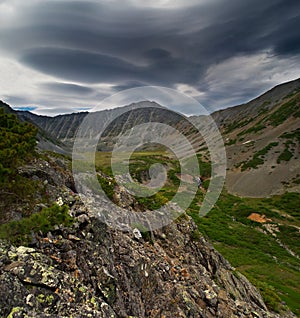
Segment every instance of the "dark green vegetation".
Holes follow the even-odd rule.
[[[237,139],[231,139],[225,143],[225,146],[228,146],[236,144]]]
[[[251,133],[255,133],[266,128],[267,127],[263,124],[259,123],[237,134],[237,136],[240,136]]]
[[[294,156],[293,151],[294,153],[294,147],[296,146],[296,142],[298,142],[299,145],[300,143],[300,128],[290,132],[286,132],[279,137],[286,140],[285,144],[284,142],[285,148],[281,154],[279,156],[277,160],[277,163],[279,163],[283,161],[289,161]]]
[[[251,118],[246,120],[240,121],[235,121],[229,124],[225,127],[225,129],[224,133],[227,134],[235,130],[235,129],[243,127],[250,123],[253,119]]]
[[[148,197],[135,197],[136,201],[145,209],[154,210],[159,208],[173,198],[176,192],[180,182],[176,175],[180,170],[178,162],[172,159],[172,155],[161,152],[136,152],[131,156],[130,161],[129,170],[133,180],[139,183],[147,182],[149,178],[148,172],[151,165],[159,163],[164,166],[167,171],[168,177],[168,182],[162,189],[153,195]],[[97,153],[96,158],[96,168],[107,176],[107,177],[98,175],[98,179],[102,189],[110,199],[113,199],[114,189],[116,185],[116,181],[114,180],[110,165],[110,159],[111,157],[109,153],[105,152],[106,153]]]
[[[268,124],[275,127],[281,124],[291,117],[295,118],[300,117],[300,96],[298,91],[288,95],[281,101],[276,103],[274,107],[278,107],[277,109],[269,114],[267,114],[268,110],[267,106],[272,103],[269,100],[263,103],[260,110],[256,116],[252,118],[238,122],[236,121],[229,125],[225,131],[226,134],[235,130],[235,129],[243,127],[254,121],[254,120],[260,116],[260,120],[253,125],[247,129],[238,133],[238,137],[250,133],[255,133],[266,128]]]
[[[277,161],[278,165],[279,164],[283,161],[288,161],[293,157],[293,153],[290,151],[289,146],[292,143],[290,142],[286,142],[285,144],[285,148],[282,153],[278,156]]]
[[[300,118],[300,95],[299,90],[296,90],[292,93],[287,95],[282,99],[274,102],[274,106],[269,109],[268,105],[273,103],[269,100],[265,101],[260,107],[260,109],[256,115],[246,119],[240,120],[235,120],[224,125],[224,134],[228,134],[233,132],[238,129],[243,127],[247,127],[246,129],[241,131],[236,134],[236,136],[241,137],[239,140],[243,140],[243,136],[251,133],[255,134],[271,126],[275,127],[283,123],[290,118]]]
[[[8,114],[4,112],[4,109],[0,108],[0,182],[4,182],[11,176],[15,173],[16,168],[30,158],[34,152],[34,148],[36,144],[36,140],[35,137],[37,132],[36,128],[32,125],[28,123],[21,123],[14,114]]]
[[[300,117],[299,96],[299,92],[298,94],[294,95],[291,99],[283,104],[274,112],[271,115],[266,118],[269,123],[273,126],[277,126],[281,124],[287,119],[291,116],[296,117]]]
[[[195,221],[201,233],[212,241],[216,249],[239,271],[245,275],[260,291],[269,309],[279,312],[284,310],[283,302],[297,314],[300,314],[299,300],[300,294],[300,283],[299,260],[289,252],[300,254],[300,235],[299,231],[300,221],[300,194],[294,193],[287,193],[281,196],[265,199],[251,199],[241,198],[229,194],[224,191],[213,209],[204,217],[199,217],[199,208],[204,196],[199,190],[187,212]],[[247,218],[250,214],[255,212],[272,219],[271,228],[275,236],[262,225]]]
[[[260,165],[264,164],[263,156],[267,154],[269,150],[270,150],[278,145],[278,142],[272,142],[262,149],[254,154],[252,158],[248,161],[247,162],[243,162],[242,165],[241,170],[244,171],[249,168],[256,168]]]
[[[300,144],[300,128],[297,129],[290,132],[287,132],[281,135],[280,138],[282,138],[290,140],[294,140],[296,139]]]
[[[24,217],[18,221],[13,221],[0,225],[0,239],[5,239],[10,240],[12,244],[21,245],[28,245],[32,239],[32,234],[41,231],[46,233],[56,225],[62,224],[69,225],[72,220],[68,213],[68,209],[66,206],[60,207],[55,205],[50,208],[46,208],[38,213],[32,214],[32,209],[35,203],[32,198],[41,185],[38,182],[23,176],[18,173],[19,166],[27,163],[37,156],[35,152],[36,139],[37,129],[31,124],[21,122],[14,114],[5,112],[4,108],[0,108],[0,189],[1,211],[6,211],[7,208],[16,203],[27,205],[30,216]],[[23,216],[27,213],[24,209]]]
[[[27,246],[31,242],[33,233],[37,233],[41,231],[45,234],[49,231],[53,230],[54,226],[62,224],[66,226],[72,225],[72,219],[68,213],[68,206],[63,206],[54,205],[49,208],[44,208],[41,212],[33,214],[29,217],[25,217],[18,221],[13,221],[0,225],[0,239],[4,239],[9,240],[12,244],[19,245],[23,245]]]
[[[133,180],[139,183],[143,183],[148,181],[149,176],[148,172],[151,165],[159,163],[164,166],[167,171],[167,181],[161,189],[156,193],[148,197],[135,197],[136,201],[145,209],[154,210],[159,208],[173,198],[177,192],[180,182],[179,176],[181,172],[180,166],[178,161],[174,159],[173,154],[164,152],[135,152],[131,157],[129,166],[129,170]],[[96,165],[98,170],[105,174],[108,177],[100,176],[98,174],[98,179],[100,183],[101,187],[109,198],[113,199],[114,190],[116,183],[112,176],[112,172],[109,166],[108,154],[107,152],[102,154],[105,158],[104,160],[99,152],[96,156]],[[201,175],[205,179],[203,180],[210,178],[211,169],[211,165],[205,156],[198,154],[197,157]],[[207,179],[203,184],[204,187],[208,187],[209,182]],[[193,176],[199,175],[199,170],[197,168]],[[184,166],[188,167],[191,163],[187,161]],[[192,186],[187,183],[187,187]],[[194,167],[190,167],[191,171]],[[112,180],[108,180],[107,177],[111,179]]]
[[[228,259],[234,267],[248,278],[260,290],[269,309],[279,312],[285,309],[284,301],[296,314],[300,314],[300,310],[298,302],[300,295],[300,283],[299,260],[290,253],[300,254],[300,236],[298,227],[300,226],[300,194],[290,193],[265,199],[255,199],[241,198],[231,195],[224,190],[211,212],[204,217],[199,216],[199,211],[205,195],[204,191],[198,190],[187,212],[194,220],[198,226],[199,231],[191,232],[191,238],[196,241],[203,235],[209,238],[224,257]],[[141,177],[145,175],[145,171],[155,162],[161,163],[168,166],[168,180],[161,190],[154,196],[146,198],[136,198],[140,204],[149,209],[156,209],[172,199],[178,188],[179,181],[178,176],[180,172],[178,164],[172,157],[166,158],[166,154],[153,153],[148,155],[136,153],[132,159],[130,170],[136,181],[143,181]],[[264,215],[272,221],[266,226],[250,220],[246,217],[255,212]],[[204,156],[199,154],[198,159],[203,176],[209,177],[211,166]],[[254,159],[259,159],[279,143],[271,143],[256,154]],[[108,191],[109,196],[114,191],[112,183]],[[209,179],[204,182],[204,188],[208,189]],[[147,231],[148,239],[152,240]],[[190,185],[186,184],[188,191]],[[179,217],[177,222],[181,222]]]
[[[5,211],[13,204],[19,202],[25,202],[30,206],[34,204],[30,198],[34,193],[36,189],[36,182],[23,177],[17,172],[17,168],[21,165],[31,160],[35,155],[36,136],[37,130],[34,126],[28,123],[23,123],[13,114],[4,112],[4,108],[0,108],[0,203],[1,210]]]
[[[226,258],[255,285],[259,288],[268,307],[273,310],[278,311],[283,310],[282,300],[296,313],[300,314],[299,302],[300,292],[300,283],[299,260],[290,254],[289,250],[299,255],[300,239],[299,230],[294,227],[300,225],[299,218],[300,194],[290,193],[267,199],[244,199],[223,192],[217,203],[208,215],[200,219],[191,210],[191,214],[198,225],[200,232],[213,241],[215,247]],[[253,212],[264,214],[268,218],[272,219],[271,228],[275,236],[259,223],[246,219]]]
[[[97,177],[102,189],[110,200],[113,200],[114,190],[114,186],[115,188],[116,182],[113,180],[111,181],[104,177],[105,176],[98,175]]]

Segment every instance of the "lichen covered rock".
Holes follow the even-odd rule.
[[[1,241],[0,276],[1,285],[0,296],[0,317],[7,317],[171,317],[280,317],[269,312],[256,288],[249,283],[245,277],[235,272],[229,263],[202,237],[196,240],[191,235],[196,229],[194,222],[187,216],[148,236],[137,236],[136,231],[123,232],[111,229],[86,211],[80,202],[76,202],[71,211],[77,221],[71,228],[65,228],[60,226],[43,237],[37,235],[35,244],[30,248],[21,246],[15,247]]]

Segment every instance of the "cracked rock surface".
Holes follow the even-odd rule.
[[[70,213],[76,221],[69,227],[57,226],[51,232],[34,234],[30,246],[14,246],[5,241],[0,241],[0,317],[71,317],[136,318],[153,317],[162,318],[193,317],[197,318],[274,317],[296,317],[289,312],[279,315],[268,311],[259,292],[244,276],[240,274],[202,237],[192,235],[198,229],[192,219],[185,214],[171,224],[153,232],[142,233],[136,228],[123,231],[114,230],[101,222],[94,212],[86,208],[75,193],[73,193],[67,167],[53,172],[53,165],[48,165],[46,170],[49,192],[55,197],[60,196],[62,201],[70,206]],[[23,167],[22,174],[36,175],[38,168]],[[104,200],[101,204],[103,209],[109,209]],[[122,189],[118,189],[118,197],[122,197]],[[40,178],[45,178],[41,173]]]
[[[164,228],[153,232],[152,238],[137,235],[137,231],[123,232],[111,229],[89,214],[78,201],[71,209],[76,221],[71,228],[58,227],[46,236],[37,236],[34,244],[30,247],[16,247],[2,241],[0,247],[0,317],[171,317],[280,317],[269,312],[256,288],[243,276],[235,271],[227,261],[203,238],[193,240],[190,233],[197,228],[193,221],[186,216]],[[285,317],[294,317],[289,312]]]

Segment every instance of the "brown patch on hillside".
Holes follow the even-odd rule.
[[[266,216],[265,215],[261,215],[258,213],[254,213],[250,214],[247,218],[247,219],[260,223],[272,222],[272,219],[266,218]]]

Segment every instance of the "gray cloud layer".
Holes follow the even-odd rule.
[[[97,92],[93,85],[110,84],[112,92],[120,89],[142,85],[159,85],[177,88],[181,83],[199,93],[199,101],[212,108],[226,106],[241,102],[253,97],[281,81],[293,79],[296,75],[295,65],[299,65],[300,41],[300,2],[296,0],[242,0],[227,1],[223,0],[203,1],[186,5],[178,1],[180,5],[176,7],[145,7],[142,0],[133,2],[101,1],[41,1],[33,0],[25,2],[15,1],[2,1],[0,8],[0,15],[3,19],[0,31],[0,51],[2,56],[9,57],[26,67],[52,77],[53,83],[47,81],[38,85],[47,94],[66,93],[66,104],[70,104],[69,95],[92,95]],[[109,93],[98,89],[101,96]],[[246,73],[237,77],[236,73],[241,71]],[[36,104],[33,97],[26,100]],[[232,69],[228,69],[225,65],[231,65]],[[88,102],[98,102],[91,98]]]

